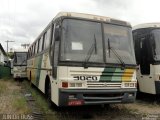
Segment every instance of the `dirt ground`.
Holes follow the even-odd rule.
[[[23,95],[21,92],[21,85],[19,83],[15,82],[11,79],[7,79],[5,80],[0,80],[0,114],[16,114],[14,113],[18,114],[27,113],[29,112],[29,108],[26,108],[28,107],[20,104],[24,104],[26,103]]]
[[[3,116],[3,114],[7,114],[26,115],[33,115],[37,116],[38,113],[39,117],[38,119],[64,120],[96,120],[149,120],[156,120],[160,119],[160,106],[159,97],[151,95],[146,95],[144,94],[136,100],[136,102],[132,104],[114,104],[103,106],[88,106],[70,107],[66,107],[58,109],[54,107],[50,108],[47,106],[47,102],[46,99],[43,94],[34,87],[31,87],[28,81],[24,80],[23,82],[14,81],[13,79],[6,79],[4,80],[0,79],[0,108],[1,120]],[[30,95],[33,96],[29,99],[25,96],[30,96]]]

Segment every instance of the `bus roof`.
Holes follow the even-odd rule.
[[[52,20],[47,26],[40,34],[33,43],[31,44],[30,44],[29,48],[40,38],[38,37],[42,35],[41,34],[43,34],[46,30],[52,23],[53,22],[57,19],[63,17],[72,17],[84,19],[88,19],[93,20],[102,21],[114,24],[125,26],[131,27],[131,24],[129,22],[116,19],[108,17],[95,15],[82,13],[70,12],[59,12]]]
[[[134,30],[146,28],[160,28],[160,23],[143,23],[145,24],[140,24],[135,26],[134,25],[132,30]]]
[[[63,17],[71,17],[82,18],[86,19],[97,20],[107,22],[118,24],[123,25],[131,26],[131,24],[129,22],[116,19],[108,17],[95,15],[82,13],[68,12],[59,12],[55,17],[53,20],[53,21],[58,18]]]

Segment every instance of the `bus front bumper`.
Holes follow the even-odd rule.
[[[27,78],[27,76],[26,72],[14,72],[13,78]]]
[[[135,88],[130,88],[132,89],[127,88],[123,89],[59,89],[59,106],[69,106],[86,105],[91,105],[104,104],[121,103],[133,103],[135,101],[137,89]]]

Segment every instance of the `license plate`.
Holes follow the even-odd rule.
[[[82,100],[72,100],[74,101],[69,101],[68,104],[70,106],[76,106],[81,105],[85,102]]]

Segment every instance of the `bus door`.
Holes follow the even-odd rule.
[[[145,35],[139,38],[139,41],[138,39],[140,46],[139,44],[140,48],[140,57],[139,55],[140,59],[139,63],[140,65],[140,70],[142,75],[150,75],[150,70],[151,68],[150,67],[152,55],[151,52],[152,50],[150,49],[152,49],[150,41],[150,35],[146,34],[148,35]]]

